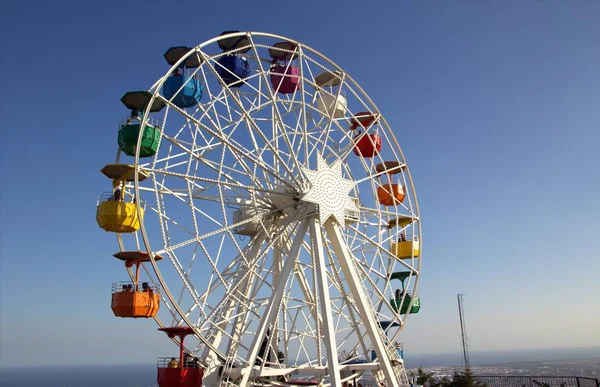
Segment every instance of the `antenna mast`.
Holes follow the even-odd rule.
[[[464,314],[463,298],[464,294],[457,294],[458,305],[460,322],[461,328],[462,342],[463,354],[465,366],[466,371],[469,371],[470,368],[468,352],[468,340],[466,332],[466,328]]]

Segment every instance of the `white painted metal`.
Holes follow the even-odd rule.
[[[222,323],[214,327],[216,331],[211,341],[211,345],[216,348],[218,348],[228,325],[226,321],[230,320],[236,308],[233,297],[226,300],[226,305],[224,308],[224,314]],[[214,378],[217,374],[217,369],[220,364],[219,360],[215,353],[206,347],[202,358],[207,365],[207,379]],[[241,287],[243,295],[242,299],[249,297],[249,284],[253,282],[253,277],[252,273],[245,278],[244,277]],[[255,239],[251,245],[252,248],[248,256],[254,256],[258,255],[264,237],[261,235]],[[233,324],[232,328],[231,337],[238,337],[241,326],[239,319],[240,316],[237,316],[237,322]]]
[[[301,224],[297,235],[291,250],[290,256],[287,257],[287,260],[283,267],[271,299],[266,309],[266,313],[263,317],[254,338],[249,354],[249,365],[244,369],[242,369],[242,378],[239,386],[243,387],[247,385],[252,366],[256,359],[261,342],[269,326],[272,325],[272,321],[277,314],[287,283],[287,279],[295,266],[302,245],[303,239],[308,227],[308,220],[304,220]]]
[[[300,168],[308,180],[308,188],[301,200],[307,202],[313,203],[319,205],[319,214],[320,224],[323,225],[331,215],[340,224],[344,224],[346,210],[351,211],[357,211],[355,202],[350,199],[349,192],[354,188],[354,182],[342,177],[342,168],[340,160],[336,160],[330,167],[320,154],[317,152],[317,169],[313,170],[306,168]]]
[[[383,341],[373,315],[372,306],[365,293],[360,279],[354,263],[354,258],[349,252],[338,224],[330,220],[324,225],[330,239],[337,258],[349,287],[361,319],[366,326],[367,332],[382,364],[382,369],[388,386],[396,387],[400,384],[393,370],[386,346]]]
[[[207,366],[205,381],[210,385],[235,381],[239,384],[280,383],[275,377],[294,378],[295,374],[318,375],[323,384],[341,384],[340,369],[361,376],[368,370],[384,376],[389,386],[405,382],[402,369],[387,348],[378,320],[395,321],[403,327],[409,316],[397,315],[388,304],[395,286],[388,278],[395,271],[411,271],[406,288],[416,295],[421,258],[400,261],[390,253],[390,244],[398,239],[401,232],[422,239],[418,206],[408,167],[393,176],[404,184],[407,197],[402,204],[386,208],[377,202],[376,187],[386,182],[387,175],[375,172],[376,165],[387,160],[407,164],[392,131],[383,116],[368,130],[377,130],[384,144],[379,155],[369,159],[353,155],[355,133],[349,129],[352,114],[362,111],[381,113],[357,83],[335,63],[304,44],[276,35],[251,32],[210,39],[187,53],[203,59],[200,67],[186,70],[187,75],[199,78],[204,88],[204,97],[199,105],[183,110],[164,98],[160,89],[177,64],[149,89],[154,99],[162,99],[168,107],[158,113],[144,112],[142,126],[152,118],[161,131],[160,149],[154,158],[141,159],[138,154],[131,162],[118,153],[117,161],[133,163],[138,171],[144,169],[151,178],[126,185],[126,196],[144,199],[147,204],[142,230],[132,236],[119,235],[120,250],[146,250],[152,257],[159,252],[166,259],[144,266],[145,275],[164,289],[159,324],[182,324],[192,327],[197,335],[186,340],[189,352],[199,357]],[[298,55],[294,62],[286,61],[285,66],[298,66],[301,87],[292,94],[277,93],[270,84],[268,48],[277,41],[288,41],[296,45],[286,53]],[[222,55],[244,55],[252,67],[241,88],[227,88],[215,70]],[[234,50],[223,54],[216,46],[220,38],[248,36],[249,50],[243,54]],[[306,223],[318,217],[321,221],[337,219],[337,231],[322,241],[320,225],[308,233]],[[337,109],[335,114],[324,114],[319,96],[345,97],[347,109]],[[316,76],[325,72],[335,73],[339,83],[333,91],[317,85]],[[339,355],[342,349],[370,362],[349,367]],[[415,220],[403,228],[387,228],[387,222],[400,216]],[[369,352],[374,348],[382,355],[372,363]],[[266,331],[271,331],[267,348],[261,348]],[[401,329],[389,333],[391,342],[397,338]],[[340,257],[335,244],[348,255]],[[283,352],[284,359],[279,361],[277,351]],[[263,358],[255,363],[260,351]]]
[[[332,316],[328,283],[327,272],[323,250],[323,244],[320,223],[316,217],[310,220],[310,230],[312,245],[312,252],[316,267],[318,290],[321,313],[323,317],[323,339],[327,354],[327,359],[328,373],[331,385],[337,387],[341,387],[340,374],[340,366],[338,360],[337,347],[335,335],[335,330]]]

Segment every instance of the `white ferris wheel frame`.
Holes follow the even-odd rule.
[[[361,316],[366,319],[365,323],[373,346],[379,355],[383,377],[389,386],[397,386],[399,381],[406,380],[393,372],[389,350],[382,341],[380,331],[374,318],[372,307],[364,292],[360,275],[356,270],[354,261],[338,225],[330,219],[323,227],[332,245]],[[316,269],[320,307],[324,314],[322,322],[327,362],[331,368],[328,372],[331,385],[341,386],[340,369],[344,367],[337,358],[335,335],[332,331],[332,313],[327,282],[328,276],[325,266],[324,243],[320,225],[314,215],[302,221],[289,249],[290,256],[297,254],[304,243],[304,236],[308,233],[314,249],[313,253],[318,264]],[[154,258],[157,252],[152,249],[145,222],[141,221],[140,231],[142,242],[148,252],[154,273],[163,290],[162,294],[183,322],[194,330],[199,341],[220,360],[227,359],[227,355],[223,353],[204,337],[198,326],[187,317],[189,313],[181,308],[176,298],[171,292]],[[301,59],[305,49],[325,61],[342,74],[344,82],[350,83],[353,87],[370,106],[376,106],[361,87],[345,72],[331,60],[315,50],[301,43],[285,37],[273,34],[252,32],[238,32],[225,36],[230,37],[248,36],[255,50],[254,37],[265,37],[293,43],[299,47]],[[208,62],[209,57],[201,50],[225,38],[220,35],[197,46],[170,68],[168,72],[151,87],[152,97],[143,115],[140,125],[143,129],[150,118],[150,109],[156,98],[165,100],[159,93],[170,74],[191,55],[196,53]],[[422,257],[422,237],[418,203],[414,185],[410,171],[406,166],[403,173],[410,184],[411,207],[416,215],[414,225],[419,238],[420,248]],[[250,348],[250,360],[255,359],[270,321],[270,314],[263,319]],[[135,158],[134,189],[136,198],[141,198],[140,191],[145,190],[139,183],[139,172],[143,169],[140,160],[140,153],[142,134],[140,129]],[[394,146],[400,160],[405,160],[403,153],[384,116],[376,109],[380,123],[392,135],[387,140]],[[279,281],[273,297],[266,310],[273,314],[282,296],[286,281]],[[410,269],[414,274],[413,294],[416,294],[420,275],[421,257],[415,260],[416,268],[399,261]],[[253,361],[244,368],[240,368],[239,373],[242,378],[240,385],[245,386],[253,375]],[[166,101],[169,107],[201,127],[205,125],[183,110]],[[288,260],[281,270],[281,279],[287,278],[293,267],[292,260]],[[250,114],[241,104],[238,108],[252,121]],[[120,234],[118,235],[120,250],[126,249]],[[224,86],[228,98],[233,98],[233,92]],[[301,109],[305,115],[306,103],[303,97]],[[274,104],[277,93],[269,89]],[[165,326],[157,316],[156,321],[161,327]],[[279,160],[283,168],[288,166],[283,160]],[[410,314],[409,312],[402,320],[402,326]],[[228,142],[226,138],[220,138],[223,143]],[[270,168],[265,165],[262,171],[266,171]],[[304,149],[306,154],[312,153],[308,149]],[[136,240],[139,245],[139,237],[136,232]],[[340,87],[335,96],[340,96]],[[253,162],[262,162],[259,157]],[[331,116],[327,128],[332,124]],[[139,207],[138,216],[142,219]],[[353,149],[348,148],[346,155]],[[265,76],[264,68],[261,75]],[[134,274],[129,270],[130,277]],[[293,176],[292,172],[288,171],[289,175]],[[264,60],[258,56],[257,60]],[[369,238],[366,234],[362,238]],[[118,152],[117,162],[120,156]]]

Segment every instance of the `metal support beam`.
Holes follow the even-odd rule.
[[[223,337],[223,333],[229,324],[234,311],[240,307],[234,293],[228,298],[222,301],[227,304],[223,307],[224,313],[219,318],[222,322],[215,328],[216,330],[211,342],[212,346],[219,348]],[[238,292],[242,294],[242,297],[248,297],[248,284],[252,282],[253,272],[251,268],[247,267],[241,258],[239,258],[238,272],[250,271],[246,277],[240,281],[243,281],[238,288]],[[205,360],[209,367],[206,373],[208,375],[216,374],[216,370],[222,363],[209,348],[206,348],[202,356]],[[262,234],[254,240],[248,255],[251,259],[255,259],[259,252],[265,237]],[[232,338],[236,333],[236,329],[240,323],[239,316],[235,316],[235,321],[232,325]],[[230,349],[233,339],[229,341],[227,353],[231,353]]]
[[[394,372],[384,343],[379,333],[379,329],[373,315],[372,307],[370,305],[354,263],[354,258],[351,254],[344,240],[344,238],[337,223],[331,217],[324,225],[350,290],[350,292],[353,296],[357,309],[370,337],[371,342],[375,349],[379,360],[380,360],[383,373],[389,387],[399,387],[399,382]]]
[[[285,262],[280,274],[279,281],[275,286],[271,299],[264,312],[264,317],[260,323],[254,338],[252,345],[248,354],[248,366],[243,369],[242,373],[243,375],[239,385],[240,387],[244,387],[248,384],[248,380],[262,342],[268,327],[277,315],[279,306],[281,302],[285,289],[287,281],[294,267],[299,255],[302,244],[308,228],[308,219],[304,219],[299,226],[291,251]]]
[[[316,263],[315,268],[317,275],[317,283],[320,306],[323,322],[323,330],[324,335],[323,340],[326,348],[329,374],[331,386],[341,387],[340,368],[337,355],[337,348],[334,325],[331,310],[331,301],[329,293],[327,274],[325,263],[325,257],[323,251],[323,244],[320,223],[317,217],[313,216],[310,222],[310,230],[312,245],[312,253]]]

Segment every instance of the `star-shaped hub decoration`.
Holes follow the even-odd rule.
[[[310,187],[305,193],[301,200],[307,202],[318,204],[320,221],[322,226],[332,215],[340,226],[344,227],[345,210],[357,210],[356,205],[349,196],[349,192],[353,189],[355,182],[343,178],[341,161],[338,159],[330,167],[321,155],[317,153],[317,171],[304,168],[300,168],[310,183]]]

